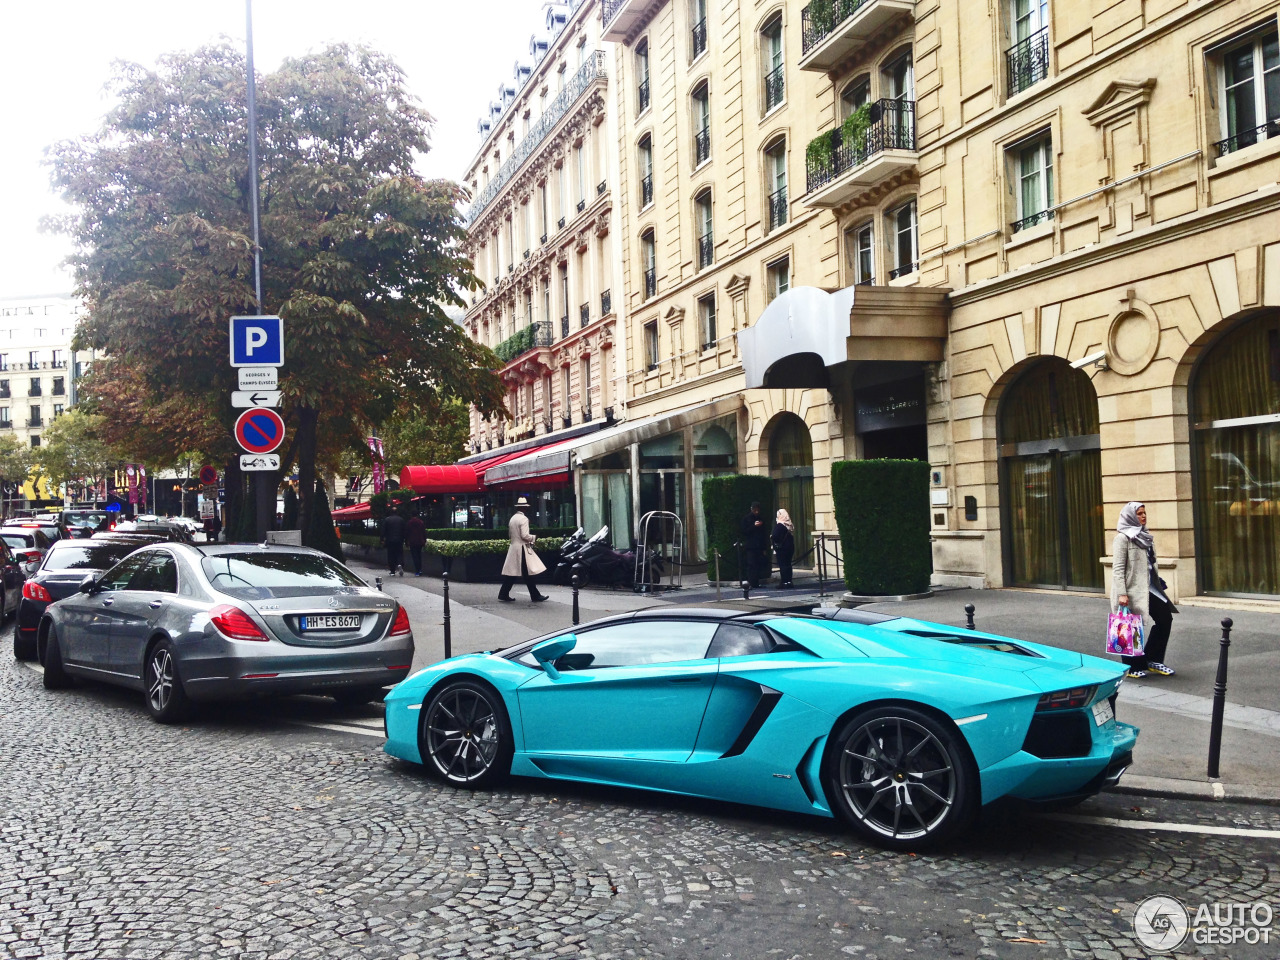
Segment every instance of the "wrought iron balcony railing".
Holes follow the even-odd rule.
[[[1216,142],[1212,145],[1219,158],[1236,151],[1253,145],[1262,140],[1280,137],[1280,116],[1256,127],[1244,130],[1232,136]]]
[[[710,142],[709,127],[704,127],[695,133],[695,166],[704,162],[708,159]]]
[[[649,299],[656,295],[656,268],[650,268],[644,272],[644,298]]]
[[[802,54],[807,54],[833,32],[837,26],[850,17],[869,0],[816,0],[801,11],[802,47]]]
[[[643,113],[648,108],[650,100],[650,81],[646,79],[638,85],[637,92],[638,99],[637,114]]]
[[[601,181],[597,186],[597,196],[603,195],[607,188],[607,181]]]
[[[567,315],[562,316],[560,324],[561,328],[561,339],[568,337],[570,331],[569,324],[569,316]]]
[[[1012,223],[1012,232],[1018,232],[1036,225],[1040,223],[1049,221],[1054,218],[1054,211],[1050,208],[1031,214]]]
[[[712,264],[714,257],[714,243],[712,234],[709,231],[698,238],[698,264],[700,269],[708,266]]]
[[[578,201],[576,206],[577,212],[581,212],[585,210],[586,204],[586,200],[587,199],[583,198]]]
[[[562,216],[558,219],[557,225],[558,229],[563,229],[566,224],[566,217]]]
[[[1008,95],[1013,96],[1025,90],[1047,77],[1049,60],[1048,31],[1047,26],[1011,47],[1006,52]]]
[[[787,191],[784,186],[769,196],[769,229],[773,230],[787,222],[788,206]]]
[[[43,426],[43,420],[39,417],[27,418],[26,424],[27,428],[34,428]]]
[[[766,111],[771,110],[783,102],[785,91],[784,66],[780,65],[765,76],[765,99]]]
[[[876,154],[891,149],[915,151],[914,101],[890,99],[881,99],[871,105],[869,113],[870,125],[858,132],[847,143],[841,127],[823,134],[812,142],[806,156],[807,190],[811,192],[821,189],[848,171],[865,163]]]
[[[590,302],[581,304],[580,309],[580,327],[585,328],[590,323]]]
[[[613,19],[621,8],[625,6],[628,0],[604,0],[602,7],[602,23],[606,25]]]
[[[515,176],[536,148],[540,145],[596,80],[607,78],[606,57],[603,51],[593,51],[532,127],[494,177],[477,196],[468,211],[467,222],[472,224]]]
[[[900,277],[906,276],[916,271],[919,264],[915,261],[911,261],[900,265],[890,270],[889,275],[890,279],[896,279]]]
[[[602,317],[612,313],[611,290],[606,289],[601,295],[601,313]]]
[[[653,182],[652,175],[647,175],[641,179],[641,187],[640,204],[642,210],[653,202]]]
[[[706,19],[705,17],[692,27],[692,57],[697,58],[701,53],[705,51],[707,43],[707,28]]]

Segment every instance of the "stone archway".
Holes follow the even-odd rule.
[[[809,428],[804,420],[794,413],[783,412],[776,415],[767,426],[769,475],[774,481],[776,506],[788,511],[795,526],[796,558],[801,557],[810,550],[815,522],[813,447]]]
[[[1006,582],[1012,585],[1101,590],[1104,583],[1099,558],[1105,552],[1098,397],[1088,376],[1057,357],[1043,359],[1028,365],[1001,395],[997,419]]]

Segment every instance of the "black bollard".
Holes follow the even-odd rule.
[[[382,591],[383,589],[383,582],[381,577],[375,577],[375,586],[377,590]]]
[[[443,627],[444,659],[451,659],[451,624],[449,590],[449,573],[445,569],[442,573],[443,593]]]
[[[1208,777],[1213,778],[1219,777],[1221,741],[1224,716],[1228,668],[1228,655],[1230,643],[1230,633],[1233,623],[1230,617],[1221,619],[1222,633],[1220,644],[1220,654],[1214,688],[1211,723],[1208,765]]]
[[[737,568],[740,580],[746,576],[746,573],[743,564],[743,554],[742,550],[743,544],[739,541],[732,544],[736,550],[737,562]]]
[[[579,591],[582,580],[583,565],[579,563],[575,563],[572,569],[571,581],[572,587],[572,623],[575,627],[580,623],[579,600]]]
[[[750,600],[750,589],[751,589],[749,581],[745,580],[745,579],[740,581],[740,585],[742,592],[743,600]]]
[[[970,603],[967,603],[964,608],[966,616],[966,628],[970,630],[975,630],[975,616],[976,608],[974,604]]]

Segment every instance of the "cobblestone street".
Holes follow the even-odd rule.
[[[1280,893],[1280,845],[1275,837],[1202,834],[1203,827],[1280,830],[1280,809],[1102,797],[1073,813],[1124,820],[1124,828],[992,809],[966,841],[929,856],[897,855],[858,846],[828,821],[646,794],[517,780],[500,792],[472,794],[445,787],[382,754],[379,739],[337,732],[342,722],[368,723],[374,709],[344,712],[320,700],[212,710],[183,728],[154,725],[130,693],[89,685],[52,695],[34,671],[9,661],[0,670],[4,709],[3,852],[0,873],[0,955],[5,957],[164,958],[706,957],[781,958],[947,956],[1142,957],[1130,927],[1133,902],[1159,892],[1188,902],[1276,900]],[[1233,946],[1232,957],[1275,957],[1280,947]],[[1190,825],[1191,832],[1131,829],[1141,820]],[[1180,955],[1216,955],[1217,948],[1187,946]]]

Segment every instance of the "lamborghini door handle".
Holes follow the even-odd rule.
[[[681,677],[677,678],[668,678],[668,683],[679,684],[696,684],[702,682],[703,678],[699,677]]]

